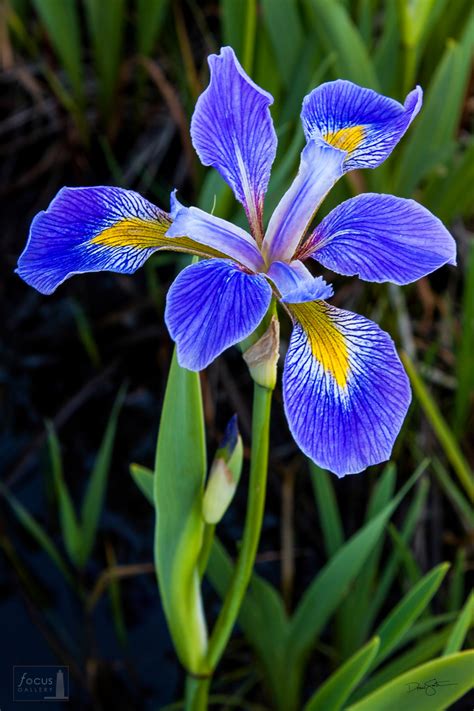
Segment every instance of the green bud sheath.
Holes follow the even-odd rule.
[[[234,496],[241,473],[243,460],[243,447],[242,440],[238,431],[236,415],[229,422],[221,445],[217,451],[212,465],[203,499],[203,517],[207,524],[216,524],[224,515]]]

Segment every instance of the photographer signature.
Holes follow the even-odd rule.
[[[436,695],[438,689],[447,686],[456,685],[456,683],[447,681],[439,681],[435,678],[429,680],[421,682],[412,682],[405,684],[408,688],[408,694],[417,691],[422,691],[428,696],[432,696]]]

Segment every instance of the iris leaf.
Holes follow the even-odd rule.
[[[59,442],[52,423],[47,423],[47,428],[48,444],[54,485],[59,507],[59,512],[64,544],[70,559],[76,566],[80,567],[81,563],[81,556],[82,534],[80,523],[77,517],[72,500],[63,475],[63,468]]]
[[[375,661],[377,665],[389,655],[398,642],[427,606],[439,587],[449,568],[449,564],[443,563],[436,567],[428,573],[407,593],[379,627],[376,633],[381,641],[379,650]]]
[[[103,508],[107,483],[113,451],[118,419],[125,396],[126,388],[122,387],[119,391],[113,406],[103,438],[102,442],[95,460],[93,469],[87,487],[81,509],[81,521],[82,535],[79,560],[80,565],[84,566],[87,562],[95,542],[100,516]]]
[[[179,367],[175,354],[171,366],[162,410],[156,455],[154,482],[154,496],[156,516],[155,539],[155,561],[162,603],[176,650],[184,666],[191,672],[201,672],[207,649],[207,634],[201,599],[198,561],[202,543],[204,523],[201,513],[204,480],[206,473],[206,457],[203,410],[199,374]]]
[[[341,518],[332,482],[332,475],[319,467],[310,461],[309,465],[310,471],[311,481],[318,510],[319,519],[323,533],[325,548],[328,559],[340,549],[344,542],[344,535]]]
[[[74,585],[73,579],[66,563],[63,559],[56,546],[44,529],[21,503],[7,488],[0,480],[0,491],[8,502],[18,520],[22,525],[35,540],[50,558],[70,585]]]
[[[51,42],[68,76],[76,99],[80,104],[83,100],[83,80],[79,15],[77,2],[73,0],[33,0],[34,6],[46,28]]]
[[[379,689],[355,704],[348,707],[346,711],[398,711],[411,703],[416,706],[417,711],[441,711],[451,706],[454,702],[465,694],[472,687],[472,674],[474,666],[474,651],[468,651],[438,659],[414,668],[397,677]],[[427,694],[424,685],[431,680],[435,680],[449,682],[445,685],[436,686],[435,695]],[[419,689],[416,685],[422,685]]]
[[[339,2],[327,2],[327,0],[306,0],[305,4],[314,27],[327,50],[336,52],[335,74],[340,78],[348,79],[363,86],[375,89],[379,88],[378,80],[372,63],[363,41],[357,29],[345,8]]]
[[[474,624],[474,593],[471,593],[454,626],[445,647],[443,651],[443,656],[447,656],[460,651],[464,643],[466,636],[471,628]]]
[[[380,642],[379,638],[375,637],[341,666],[337,671],[332,674],[326,682],[321,686],[304,707],[304,711],[339,711],[345,703],[353,689],[364,675],[377,653]]]

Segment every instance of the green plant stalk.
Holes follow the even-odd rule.
[[[242,63],[245,70],[248,74],[251,74],[253,65],[255,45],[257,18],[257,13],[256,0],[246,0],[246,7],[245,32],[244,38]]]
[[[443,417],[438,407],[426,388],[422,380],[416,370],[414,365],[406,353],[402,353],[401,357],[420,405],[424,411],[445,453],[457,475],[469,498],[474,502],[474,484],[469,466],[461,451],[459,446]]]
[[[252,446],[248,500],[246,517],[242,542],[233,577],[210,639],[206,660],[206,665],[212,674],[220,660],[230,637],[252,574],[262,527],[267,479],[270,419],[272,391],[255,383],[254,388],[252,427]],[[211,679],[190,677],[186,689],[186,711],[205,711],[207,707],[207,695]]]

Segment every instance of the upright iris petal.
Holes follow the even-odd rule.
[[[456,246],[454,240],[441,221],[425,208],[414,201],[387,195],[367,193],[345,201],[328,214],[316,229],[302,250],[328,268],[339,273],[351,276],[356,274],[366,280],[376,282],[390,281],[399,284],[407,284],[420,278],[447,263],[456,264]]]
[[[207,251],[189,239],[182,239],[172,242],[164,236],[171,223],[170,216],[135,192],[113,187],[94,187],[90,188],[62,188],[46,211],[42,211],[34,218],[26,247],[19,259],[17,271],[21,278],[44,294],[50,294],[66,279],[74,274],[104,270],[129,274],[134,272],[158,249],[173,249],[206,256]]]
[[[191,133],[193,144],[203,164],[215,167],[232,188],[237,199],[243,204],[255,236],[260,240],[262,229],[263,201],[269,180],[271,167],[275,157],[277,140],[269,108],[273,101],[273,97],[254,83],[243,70],[230,47],[223,47],[219,55],[212,55],[208,58],[211,74],[209,86],[198,99],[191,124]]]
[[[179,274],[168,292],[165,315],[165,319],[169,332],[177,345],[178,361],[181,366],[193,370],[202,370],[227,348],[249,336],[259,325],[269,306],[272,294],[270,286],[263,275],[247,274],[230,261],[216,259],[204,261],[186,268]]]
[[[269,222],[262,247],[263,254],[269,263],[276,260],[285,261],[291,259],[309,226],[314,215],[325,196],[334,184],[343,174],[343,163],[346,156],[343,152],[324,143],[321,139],[311,140],[303,150],[301,155],[299,171],[294,181],[277,206]]]
[[[368,466],[387,460],[404,419],[411,399],[409,382],[390,337],[374,323],[359,315],[333,307],[321,301],[310,303],[289,306],[294,318],[294,327],[284,366],[283,385],[285,409],[291,432],[302,451],[320,466],[341,476],[362,471]]]
[[[329,144],[346,152],[345,171],[357,168],[375,168],[385,160],[402,137],[421,108],[422,98],[422,89],[418,87],[408,94],[403,105],[370,89],[363,88],[344,79],[323,84],[315,89],[304,99],[301,117],[306,137],[308,141],[314,138],[321,138]]]

